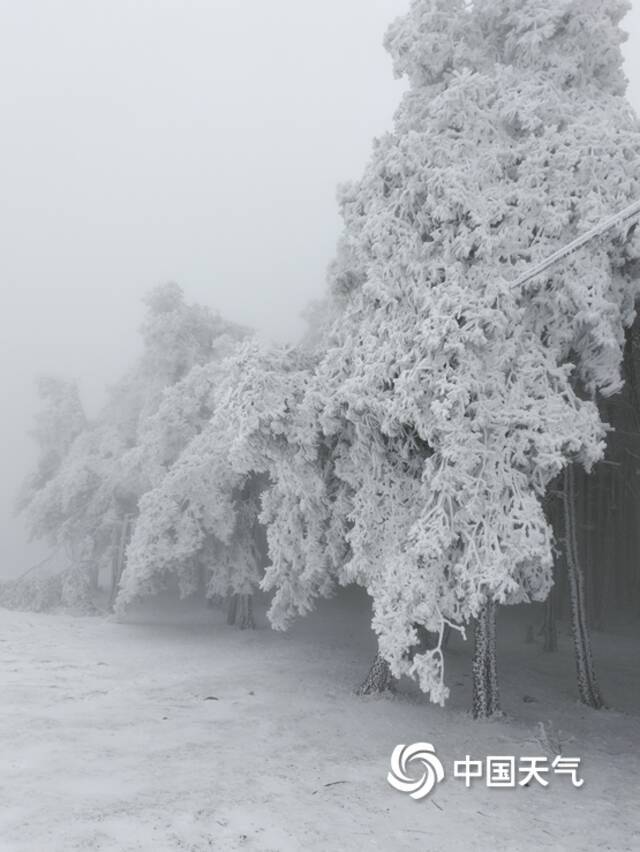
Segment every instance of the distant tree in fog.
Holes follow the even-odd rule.
[[[109,389],[107,402],[97,417],[63,445],[65,452],[60,456],[54,474],[32,491],[29,501],[23,503],[27,525],[33,537],[65,545],[71,562],[82,573],[88,573],[95,579],[100,568],[110,565],[118,546],[120,528],[124,518],[137,515],[138,499],[153,483],[152,471],[141,460],[136,450],[149,420],[162,403],[164,392],[186,375],[191,368],[223,356],[232,344],[246,335],[245,330],[221,319],[202,306],[185,304],[181,288],[170,283],[155,288],[146,299],[147,313],[141,332],[144,345],[142,355],[122,379]]]
[[[25,510],[38,492],[55,476],[75,439],[86,427],[86,418],[76,383],[52,376],[43,376],[37,380],[37,392],[42,407],[36,415],[35,425],[31,433],[37,443],[38,453],[36,469],[25,481],[20,491],[17,502],[17,511]]]

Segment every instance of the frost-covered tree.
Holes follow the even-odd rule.
[[[18,609],[47,610],[62,606],[74,608],[85,613],[93,612],[94,608],[90,598],[90,583],[88,577],[80,578],[73,567],[56,576],[51,576],[45,567],[55,560],[62,545],[69,544],[66,540],[51,534],[52,525],[60,520],[60,515],[44,517],[39,507],[40,498],[51,489],[51,485],[64,467],[76,441],[86,428],[87,422],[76,383],[51,376],[43,376],[37,380],[37,389],[41,404],[32,433],[39,448],[35,471],[27,477],[19,492],[16,504],[16,513],[24,513],[28,519],[27,526],[32,538],[46,538],[54,547],[53,551],[43,560],[16,579],[1,586],[0,595],[4,606]]]
[[[146,299],[147,313],[141,330],[144,345],[142,354],[125,376],[109,389],[107,401],[97,417],[76,437],[54,475],[35,492],[24,511],[31,535],[65,545],[72,563],[82,576],[89,572],[95,579],[101,567],[110,566],[121,545],[123,521],[136,515],[139,498],[153,485],[153,469],[142,460],[138,447],[150,420],[162,404],[165,391],[186,375],[190,369],[224,356],[234,341],[239,341],[245,334],[245,330],[225,321],[200,305],[185,303],[181,289],[171,283],[155,288]]]
[[[182,594],[196,591],[202,571],[207,577],[207,596],[250,595],[261,579],[264,559],[262,543],[263,533],[259,520],[261,500],[269,472],[258,435],[265,428],[273,440],[283,440],[282,432],[276,437],[277,423],[286,421],[288,392],[297,375],[292,366],[293,356],[285,350],[272,349],[250,340],[222,362],[194,370],[166,396],[148,432],[148,454],[162,461],[170,460],[170,467],[140,502],[140,513],[127,554],[127,562],[116,607],[121,613],[136,599],[160,591],[171,576],[177,576]],[[186,447],[174,458],[175,447],[187,439]]]
[[[409,88],[396,115],[394,130],[377,140],[362,179],[340,191],[344,231],[332,276],[332,294],[340,310],[331,338],[300,408],[319,422],[324,442],[342,442],[334,472],[349,488],[348,559],[340,578],[360,582],[371,593],[380,648],[395,675],[413,675],[434,701],[445,701],[442,644],[414,655],[419,625],[442,636],[446,625],[478,624],[474,690],[474,714],[487,716],[498,708],[494,649],[494,605],[545,599],[552,584],[552,535],[540,502],[550,481],[573,461],[589,467],[603,455],[605,430],[593,397],[618,390],[625,328],[632,322],[638,287],[630,270],[640,251],[635,229],[622,225],[610,241],[594,243],[520,290],[511,284],[523,270],[640,194],[640,133],[624,94],[619,22],[627,6],[617,0],[414,0],[408,13],[393,24],[385,38],[398,74],[408,77]],[[277,623],[304,609],[322,587],[303,561],[275,560],[265,581],[278,589],[272,613]]]
[[[161,404],[165,391],[185,377],[193,367],[224,357],[232,346],[247,335],[247,330],[218,316],[205,306],[185,302],[183,291],[178,285],[170,283],[155,287],[144,299],[147,309],[145,318],[140,330],[143,344],[142,355],[120,381],[111,388],[109,399],[104,411],[104,417],[114,421],[132,446],[138,443],[139,432]]]
[[[116,608],[121,614],[134,600],[159,592],[171,576],[177,577],[182,596],[198,591],[201,574],[207,575],[207,597],[251,594],[260,578],[261,555],[258,549],[256,524],[259,507],[259,488],[255,478],[235,471],[228,461],[230,434],[213,429],[213,422],[190,443],[161,482],[141,498],[139,515],[128,550]]]
[[[35,496],[57,472],[75,439],[86,428],[86,418],[76,383],[53,376],[43,376],[37,380],[37,391],[41,404],[32,433],[38,448],[38,457],[35,471],[26,480],[17,499],[17,511],[23,511]]]
[[[241,339],[240,335],[233,337],[227,334],[217,341],[211,360],[205,364],[196,364],[180,381],[165,389],[156,411],[142,422],[138,435],[136,447],[127,460],[140,476],[144,476],[153,486],[158,485],[191,441],[202,432],[216,410],[217,401],[223,392],[223,382],[226,374],[221,365],[225,358],[233,354]]]

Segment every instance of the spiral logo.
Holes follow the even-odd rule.
[[[429,743],[416,743],[409,745],[401,744],[395,747],[390,760],[391,770],[387,776],[388,783],[395,789],[401,792],[408,793],[413,799],[418,800],[424,798],[432,791],[434,787],[444,779],[444,769],[442,763],[436,755],[433,745]],[[421,773],[419,777],[412,777],[407,770],[411,763],[421,764]]]

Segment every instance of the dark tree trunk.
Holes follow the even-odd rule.
[[[240,596],[240,629],[255,629],[255,624],[253,616],[253,594],[244,594]]]
[[[607,566],[599,565],[598,604],[594,628],[598,630],[604,630],[610,613],[610,607],[616,608],[615,591],[616,581],[620,571],[624,569],[625,562],[624,545],[626,537],[626,531],[621,526],[619,493],[621,482],[621,471],[611,466],[609,471],[610,485],[608,493],[609,516],[608,533],[603,543],[609,552],[609,560]]]
[[[366,695],[375,694],[393,691],[393,677],[387,662],[378,652],[366,678],[356,691],[357,695]]]
[[[555,593],[555,589],[552,588],[546,601],[545,606],[543,629],[543,651],[549,653],[558,651],[558,641]]]
[[[603,703],[597,683],[592,657],[590,636],[588,627],[585,600],[584,580],[579,560],[575,518],[575,484],[573,467],[569,466],[565,469],[564,480],[564,497],[565,545],[571,608],[571,619],[574,642],[578,688],[581,702],[597,710],[602,707]]]
[[[238,602],[239,596],[236,594],[232,594],[229,598],[227,612],[227,624],[230,626],[234,626],[236,622],[238,607]]]
[[[198,570],[198,596],[204,599],[206,608],[211,608],[213,605],[213,599],[208,595],[209,577],[209,572],[205,564],[200,563]]]
[[[575,523],[578,552],[583,554],[582,562],[586,603],[589,604],[588,625],[595,628],[601,615],[600,608],[601,599],[598,589],[600,579],[600,572],[596,570],[596,565],[591,547],[592,527],[594,516],[591,503],[592,479],[580,468],[573,473],[577,478],[577,492],[576,499],[580,506]]]
[[[610,519],[610,505],[608,491],[609,470],[606,465],[600,464],[595,469],[594,474],[597,484],[597,501],[595,527],[594,535],[592,539],[593,551],[599,572],[604,572],[605,576],[610,576],[612,568],[609,537]]]
[[[496,633],[496,604],[489,600],[477,618],[475,629],[475,648],[472,668],[473,682],[472,710],[474,718],[489,718],[500,711],[500,703],[496,659],[495,637]]]

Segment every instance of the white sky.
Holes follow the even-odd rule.
[[[34,408],[33,376],[42,371],[77,377],[91,406],[97,404],[104,384],[120,372],[136,352],[141,295],[156,282],[178,280],[189,297],[278,339],[295,338],[302,328],[298,315],[310,299],[320,294],[339,228],[335,198],[336,183],[360,175],[374,136],[388,127],[403,85],[393,79],[390,62],[380,43],[388,23],[409,5],[406,0],[83,0],[0,0],[0,385],[4,397],[0,442],[0,573],[11,574],[30,566],[36,550],[25,548],[22,530],[10,516],[14,492],[33,460],[33,448],[27,434]],[[640,0],[624,24],[631,35],[626,49],[631,101],[640,112]]]

